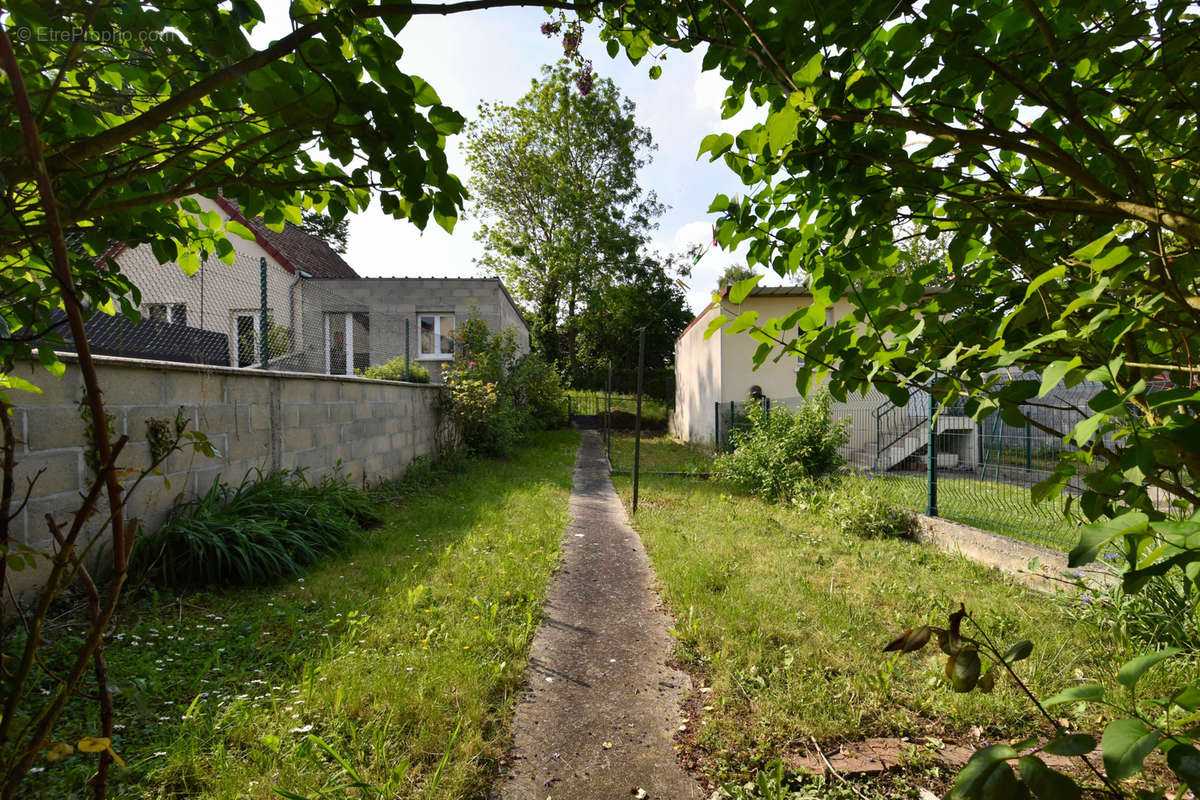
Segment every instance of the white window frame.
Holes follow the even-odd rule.
[[[332,375],[332,366],[330,357],[332,341],[331,336],[331,317],[341,314],[344,318],[345,342],[345,372],[338,374],[354,375],[353,359],[354,351],[353,312],[341,312],[331,311],[324,314],[324,336],[325,374]]]
[[[457,318],[455,312],[419,312],[417,316],[417,341],[418,349],[417,360],[428,360],[445,361],[454,359],[454,352],[446,353],[440,352],[441,335],[441,322],[443,317],[449,317],[454,320],[454,329],[457,330]],[[432,317],[434,321],[434,341],[439,350],[435,353],[425,353],[422,348],[421,321],[422,317]]]
[[[250,317],[253,323],[254,337],[252,360],[248,365],[236,365],[241,368],[248,368],[257,365],[261,366],[261,345],[263,333],[261,329],[261,311],[233,311],[233,325],[234,359],[236,360],[240,343],[240,333],[238,323],[239,318]]]

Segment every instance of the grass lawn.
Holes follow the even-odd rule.
[[[464,472],[385,508],[386,523],[368,535],[367,543],[287,584],[244,590],[216,590],[182,594],[148,593],[125,606],[115,640],[107,648],[109,668],[118,689],[116,751],[129,763],[129,771],[114,770],[116,797],[269,798],[277,788],[305,796],[349,783],[349,773],[310,736],[316,736],[387,798],[460,798],[484,796],[505,745],[506,730],[566,521],[577,433],[561,431],[535,435],[531,444],[507,461],[468,462]],[[31,777],[28,797],[81,797],[93,763],[78,754]],[[96,733],[96,721],[78,718],[64,723],[64,739]],[[334,789],[332,797],[376,796]]]
[[[643,434],[640,456],[640,469],[645,472],[670,472],[707,473],[711,466],[712,451],[699,446],[676,443],[669,435],[648,436]],[[635,438],[632,432],[613,431],[610,458],[614,470],[632,471],[634,460]]]
[[[1008,483],[949,477],[943,475],[938,478],[938,496],[939,516],[1065,552],[1074,547],[1079,538],[1079,529],[1062,514],[1062,498],[1039,504],[1032,503],[1029,487]],[[887,498],[898,504],[923,513],[927,507],[927,480],[924,476],[878,475],[874,477]]]
[[[642,481],[639,513],[634,523],[644,541],[676,621],[677,657],[710,692],[696,696],[696,708],[704,707],[689,745],[711,779],[743,778],[781,753],[801,749],[812,735],[825,747],[879,735],[911,736],[914,742],[962,741],[974,745],[971,728],[980,725],[984,737],[993,740],[1029,731],[1038,724],[1012,680],[1000,679],[993,694],[953,694],[942,677],[945,657],[933,646],[915,655],[892,657],[881,652],[884,645],[903,630],[930,621],[944,626],[946,613],[963,601],[998,641],[1009,644],[1028,637],[1036,644],[1032,655],[1017,670],[1040,697],[1081,682],[1115,683],[1111,673],[1133,652],[1129,646],[1074,618],[1065,601],[1035,594],[980,566],[908,541],[846,538],[819,516],[737,494],[715,481],[647,476]],[[1094,708],[1075,721],[1092,731],[1100,726]],[[628,505],[632,479],[618,475],[615,485]],[[648,448],[670,450],[679,446],[658,440]],[[1063,707],[1066,716],[1085,711]],[[650,457],[669,460],[669,452]]]
[[[568,390],[574,409],[581,414],[603,413],[606,408],[607,397],[603,391],[581,390]],[[666,428],[668,417],[668,408],[662,401],[643,395],[642,412],[644,423],[662,428]],[[637,395],[613,393],[611,400],[613,412],[622,411],[636,415],[637,407]]]

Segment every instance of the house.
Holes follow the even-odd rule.
[[[513,330],[519,354],[530,352],[530,330],[517,305],[499,278],[323,278],[303,281],[302,288],[307,303],[311,295],[328,305],[328,297],[340,298],[362,310],[370,324],[370,343],[353,349],[364,354],[362,361],[379,365],[400,356],[406,356],[428,368],[433,382],[441,382],[442,368],[454,359],[454,332],[458,324],[473,314],[478,315],[492,331]]]
[[[233,200],[219,196],[214,199],[195,197],[202,211],[214,211],[247,227],[254,235],[253,241],[230,235],[235,254],[232,266],[211,257],[189,276],[175,263],[160,264],[149,246],[113,249],[109,254],[140,291],[143,322],[135,325],[121,317],[95,318],[88,327],[96,353],[261,369],[264,339],[270,369],[342,375],[406,355],[428,367],[433,381],[440,382],[442,366],[452,360],[455,323],[477,312],[492,330],[514,329],[520,353],[529,352],[529,328],[501,281],[495,278],[362,278],[324,241],[287,222],[281,231],[270,230],[260,218],[246,218]],[[263,326],[264,261],[267,317]]]
[[[670,429],[676,437],[689,442],[719,446],[725,444],[731,420],[735,419],[741,404],[755,394],[768,399],[773,407],[794,406],[805,401],[796,386],[796,374],[801,360],[796,356],[769,358],[755,371],[752,357],[759,344],[748,332],[735,334],[717,333],[706,339],[704,335],[712,319],[721,313],[731,319],[746,311],[758,311],[760,321],[783,317],[813,302],[811,293],[801,286],[757,286],[739,305],[728,302],[729,286],[693,320],[675,341],[676,396]],[[915,396],[921,391],[914,388],[913,400],[899,408],[876,390],[833,404],[834,417],[852,420],[853,435],[843,454],[854,465],[886,470],[908,461],[927,444],[928,403]],[[974,423],[959,410],[947,409],[938,416],[939,452],[944,466],[974,464],[978,450]],[[849,299],[840,298],[826,310],[826,324],[831,324],[852,311]]]

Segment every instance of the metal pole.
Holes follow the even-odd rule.
[[[1031,424],[1027,421],[1025,428],[1025,468],[1027,473],[1032,472],[1032,462],[1031,447],[1032,443]]]
[[[267,261],[265,257],[260,257],[260,293],[261,299],[260,322],[260,358],[263,369],[267,369],[269,352],[268,343],[268,305],[267,282]]]
[[[639,331],[639,348],[637,382],[637,396],[635,426],[635,442],[633,484],[633,496],[632,509],[635,514],[638,506],[640,466],[640,445],[642,405],[645,337],[645,327]]]
[[[933,392],[929,390],[929,435],[927,451],[928,455],[928,465],[927,469],[928,481],[927,515],[932,516],[938,516],[937,477],[937,421],[936,417],[937,403]]]
[[[720,423],[719,419],[720,415],[720,401],[714,401],[714,451],[720,451]]]
[[[612,364],[610,359],[607,372],[605,420],[605,432],[606,454],[610,462],[611,468],[611,415],[612,405],[611,401],[612,393]]]

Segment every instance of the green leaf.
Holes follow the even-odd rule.
[[[228,232],[233,233],[242,238],[251,241],[255,241],[255,235],[251,230],[241,223],[234,219],[226,220],[225,227]]]
[[[705,339],[709,339],[713,334],[717,332],[729,321],[727,316],[723,314],[717,314],[710,322],[706,329],[704,336]]]
[[[947,676],[954,690],[960,693],[970,692],[975,686],[979,679],[981,672],[981,662],[977,651],[973,649],[963,649],[948,659],[945,670]]]
[[[737,316],[725,331],[728,334],[735,334],[747,330],[755,325],[759,316],[759,312],[755,311],[746,311]]]
[[[1120,668],[1117,674],[1118,682],[1131,690],[1143,674],[1149,669],[1158,663],[1182,652],[1179,648],[1168,647],[1156,652],[1139,656],[1129,661]]]
[[[1048,742],[1042,747],[1042,751],[1053,755],[1068,756],[1079,756],[1092,752],[1096,747],[1096,742],[1094,737],[1089,734],[1077,733],[1075,734],[1063,734]]]
[[[823,59],[822,54],[818,52],[809,57],[804,66],[793,74],[793,78],[798,87],[811,86],[822,73]]]
[[[1018,766],[1022,779],[1038,800],[1077,800],[1080,796],[1079,788],[1072,779],[1061,773],[1051,769],[1040,759],[1032,755],[1028,755],[1019,759]]]
[[[651,80],[656,80],[660,78],[662,73],[662,67],[659,65],[655,65],[650,68],[649,72],[649,76]]]
[[[1041,701],[1044,707],[1050,707],[1071,702],[1097,700],[1103,697],[1105,693],[1104,687],[1097,685],[1083,685],[1066,689]]]
[[[1116,780],[1123,780],[1141,771],[1144,760],[1154,749],[1160,738],[1160,732],[1150,728],[1140,720],[1131,718],[1117,720],[1109,724],[1102,735],[1101,745],[1105,770],[1109,778]]]
[[[754,288],[757,284],[764,276],[760,274],[737,282],[731,287],[728,298],[731,303],[735,304],[741,304]]]
[[[789,104],[785,104],[779,109],[771,114],[766,123],[767,136],[769,147],[774,151],[780,151],[795,140],[797,126],[799,119],[798,111]]]
[[[1084,527],[1081,531],[1080,541],[1070,553],[1068,559],[1068,566],[1074,568],[1094,561],[1102,547],[1116,538],[1145,530],[1149,520],[1145,513],[1138,511],[1128,511],[1115,518],[1102,520]]]
[[[1005,782],[1000,772],[1007,772],[1010,779],[1015,780],[1007,761],[1018,757],[1018,752],[1008,745],[998,744],[983,748],[975,752],[959,774],[953,787],[947,796],[947,800],[963,800],[983,797],[984,788],[994,781]]]
[[[1072,253],[1072,257],[1081,261],[1089,262],[1097,256],[1108,244],[1115,236],[1115,232],[1110,232],[1098,238],[1086,245],[1076,250]]]
[[[1028,658],[1033,649],[1033,643],[1028,640],[1023,640],[1013,645],[1004,656],[1003,660],[1010,665],[1014,663]]]
[[[1031,281],[1027,289],[1025,296],[1026,300],[1030,299],[1042,286],[1051,281],[1063,277],[1066,273],[1066,266],[1062,265],[1057,265],[1043,272]]]
[[[1188,787],[1195,795],[1200,796],[1200,751],[1188,744],[1176,744],[1167,754],[1167,763],[1175,773]]]
[[[1044,371],[1040,389],[1037,398],[1043,397],[1053,390],[1069,371],[1081,366],[1082,362],[1079,356],[1075,356],[1070,359],[1063,359],[1055,361]]]

